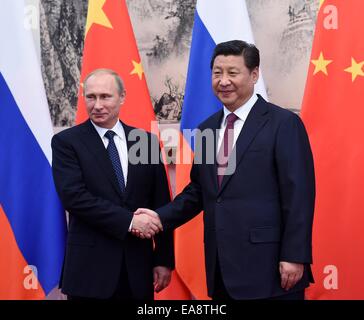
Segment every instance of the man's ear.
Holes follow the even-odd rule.
[[[125,100],[126,92],[124,89],[124,92],[120,94],[119,100],[121,105],[122,104],[126,101]]]
[[[259,67],[255,67],[252,71],[251,73],[252,73],[254,84],[256,84],[259,78]]]

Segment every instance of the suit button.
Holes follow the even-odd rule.
[[[222,198],[220,197],[218,198],[217,198],[216,202],[219,203],[223,202],[222,201]]]

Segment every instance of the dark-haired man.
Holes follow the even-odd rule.
[[[195,148],[203,151],[201,163],[194,162],[191,172],[191,181],[182,192],[169,204],[157,210],[157,214],[149,209],[140,209],[136,212],[155,218],[159,216],[165,231],[172,229],[188,221],[202,210],[204,211],[204,236],[206,269],[208,293],[214,299],[304,299],[304,289],[313,281],[310,266],[312,262],[311,242],[315,192],[313,160],[308,138],[303,123],[296,114],[267,102],[260,96],[254,94],[254,88],[259,76],[259,51],[255,46],[239,40],[217,44],[211,61],[212,77],[212,86],[215,94],[224,105],[223,109],[210,117],[199,126],[199,130],[212,130],[217,135],[217,144],[213,150],[205,146]],[[211,165],[206,161],[208,152],[213,152],[215,161]],[[145,236],[144,232],[139,232],[139,236]]]

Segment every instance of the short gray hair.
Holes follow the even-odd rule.
[[[119,75],[118,73],[111,69],[104,68],[100,68],[94,70],[86,76],[83,82],[83,95],[85,95],[86,85],[88,79],[92,76],[98,74],[109,74],[114,77],[117,88],[119,95],[121,95],[123,94],[125,90],[123,81]]]

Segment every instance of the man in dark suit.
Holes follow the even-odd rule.
[[[174,229],[204,210],[204,229],[205,259],[208,293],[213,299],[304,299],[304,289],[313,281],[310,265],[312,261],[311,241],[315,193],[314,166],[308,138],[303,123],[296,114],[267,102],[260,96],[254,94],[254,88],[259,76],[259,51],[255,46],[242,41],[234,40],[217,45],[211,61],[212,77],[212,86],[215,94],[225,107],[211,116],[198,127],[202,133],[213,130],[214,149],[207,146],[206,140],[195,139],[195,158],[191,173],[191,181],[182,192],[169,204],[156,210],[158,214],[149,209],[140,209],[135,213],[148,215],[154,218],[160,217],[164,230]],[[132,230],[140,237],[150,237],[153,233],[153,229],[147,232]],[[196,150],[202,150],[197,162]],[[213,162],[207,162],[212,153]]]
[[[145,241],[132,236],[130,232],[131,228],[141,228],[140,223],[142,216],[133,216],[133,212],[140,206],[157,208],[170,202],[169,189],[164,167],[161,162],[151,163],[151,145],[159,147],[157,139],[149,133],[127,126],[119,120],[119,110],[125,99],[125,92],[122,80],[114,71],[106,69],[97,69],[87,76],[84,82],[84,97],[89,118],[86,122],[61,132],[52,138],[53,162],[53,173],[57,191],[64,207],[69,213],[69,232],[61,282],[62,291],[71,299],[153,299],[153,289],[158,292],[169,284],[171,271],[174,267],[173,236],[172,232],[159,234],[152,240]],[[148,150],[147,163],[133,164],[137,154],[129,152],[136,142],[131,136],[140,137],[144,151]]]

